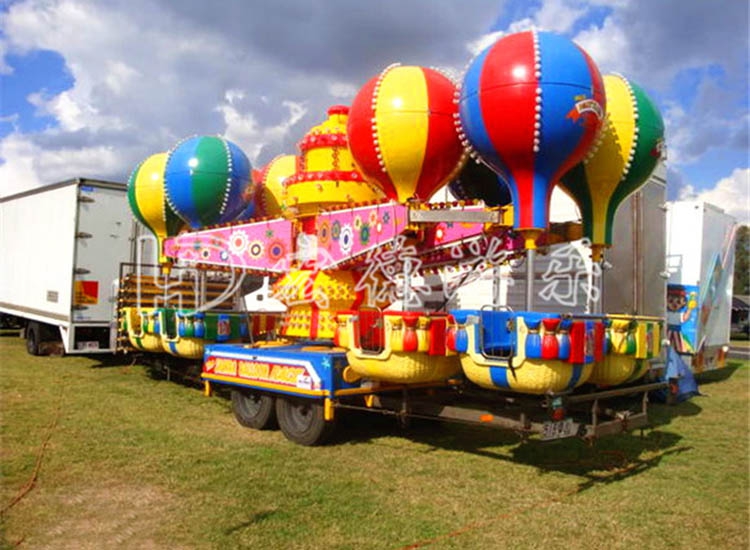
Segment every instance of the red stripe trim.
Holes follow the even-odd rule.
[[[355,299],[349,309],[357,311],[361,306],[364,301],[366,292],[364,288],[360,288],[359,290],[355,290]],[[359,281],[362,277],[364,273],[358,272],[351,272],[354,283],[354,288],[356,289],[358,285]]]
[[[537,79],[535,75],[533,34],[529,31],[505,37],[499,44],[492,48],[485,59],[479,86],[481,91],[480,102],[483,119],[498,122],[486,127],[489,138],[503,163],[513,177],[519,199],[533,200],[534,169],[535,157],[533,150]],[[533,227],[533,209],[530,205],[520,204],[519,227]]]
[[[310,329],[310,338],[313,339],[317,338],[318,331],[320,311],[318,306],[314,299],[314,285],[316,280],[320,273],[319,270],[310,275],[309,283],[305,287],[305,299],[310,301],[311,310]]]
[[[388,198],[397,200],[398,196],[396,189],[390,177],[380,166],[373,138],[373,120],[375,116],[375,111],[372,104],[374,91],[380,77],[373,78],[363,86],[355,98],[351,107],[347,125],[347,134],[349,142],[349,148],[356,163],[362,172],[371,179],[377,181]]]
[[[319,181],[346,181],[365,182],[364,178],[358,171],[350,170],[324,170],[326,171],[304,172],[295,174],[284,180],[287,187],[300,183],[314,182]]]

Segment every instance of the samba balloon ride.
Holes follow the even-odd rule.
[[[273,279],[275,295],[287,308],[280,316],[205,308],[206,299],[188,311],[166,302],[130,309],[122,328],[130,348],[203,359],[202,377],[208,394],[216,384],[230,387],[237,419],[244,425],[265,429],[276,419],[290,440],[309,446],[324,441],[339,409],[356,408],[407,418],[410,414],[514,429],[525,436],[538,433],[545,439],[574,436],[593,438],[646,424],[645,394],[662,382],[644,382],[651,361],[660,354],[660,320],[631,314],[546,313],[531,311],[533,285],[527,283],[527,311],[512,311],[493,302],[480,309],[427,309],[415,296],[410,283],[426,274],[483,269],[526,255],[532,277],[535,249],[576,238],[549,223],[549,196],[560,180],[581,205],[584,229],[596,245],[611,243],[611,235],[598,236],[611,220],[609,212],[645,180],[653,168],[652,153],[660,147],[663,128],[657,111],[639,88],[620,77],[603,80],[593,60],[575,43],[553,33],[530,31],[504,36],[472,60],[459,86],[441,72],[418,66],[391,65],[365,83],[349,106],[337,105],[298,142],[298,154],[280,156],[256,172],[238,146],[218,137],[193,137],[174,146],[165,162],[162,206],[183,220],[191,229],[163,241],[162,258],[204,274],[203,289],[232,273]],[[610,417],[597,407],[605,387],[609,396],[638,395],[628,411]],[[459,201],[433,204],[428,200],[447,184]],[[134,187],[149,174],[141,166],[133,176]],[[135,217],[149,219],[133,200]],[[627,428],[616,418],[627,413]]]

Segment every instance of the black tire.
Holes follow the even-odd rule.
[[[36,356],[40,355],[41,327],[38,322],[29,322],[25,331],[27,352],[31,355]]]
[[[232,389],[231,394],[232,407],[236,420],[243,426],[259,430],[270,429],[276,427],[276,418],[274,404],[274,397],[268,394],[250,390]]]
[[[279,397],[276,401],[276,411],[278,422],[282,432],[291,441],[306,446],[313,446],[322,444],[333,433],[334,423],[325,421],[323,402],[311,399],[296,399],[289,397]]]

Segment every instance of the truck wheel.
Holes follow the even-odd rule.
[[[31,355],[37,356],[40,355],[40,338],[41,326],[36,322],[29,322],[26,328],[25,334],[26,338],[26,346],[27,352]]]
[[[281,430],[289,440],[302,445],[311,446],[322,444],[333,433],[334,423],[325,421],[323,403],[310,399],[296,399],[288,397],[279,397],[276,401],[276,413]]]
[[[276,423],[274,404],[274,397],[268,394],[250,390],[232,389],[231,394],[232,406],[235,417],[240,425],[247,427],[262,430],[275,427]]]

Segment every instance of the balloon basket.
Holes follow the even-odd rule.
[[[601,386],[615,386],[636,381],[644,376],[649,369],[649,360],[659,358],[661,351],[661,344],[662,320],[658,318],[632,315],[608,315],[606,321],[606,353],[604,359],[596,364],[588,382]]]
[[[141,351],[156,353],[166,353],[178,357],[193,359],[202,359],[205,345],[216,343],[240,343],[249,337],[246,315],[235,313],[207,313],[176,310],[172,308],[146,308],[128,307],[123,309],[124,319],[124,328],[131,346]]]
[[[341,345],[348,348],[347,356],[351,378],[364,378],[392,383],[411,384],[443,381],[460,372],[460,366],[457,356],[446,347],[448,314],[429,314],[422,312],[381,311],[374,309],[363,309],[355,313],[351,311],[339,316],[340,324],[338,330],[347,332],[337,336],[336,341]]]
[[[154,322],[155,308],[122,307],[123,321],[123,329],[127,336],[129,342],[132,347],[140,351],[151,352],[162,352],[161,336],[155,332],[155,326]]]
[[[601,320],[586,318],[562,318],[559,314],[482,310],[458,310],[450,312],[454,319],[455,338],[449,340],[455,342],[455,349],[459,354],[463,373],[470,381],[486,389],[501,390],[537,395],[571,390],[587,382],[594,367],[595,361],[603,356],[604,340],[604,325]]]

